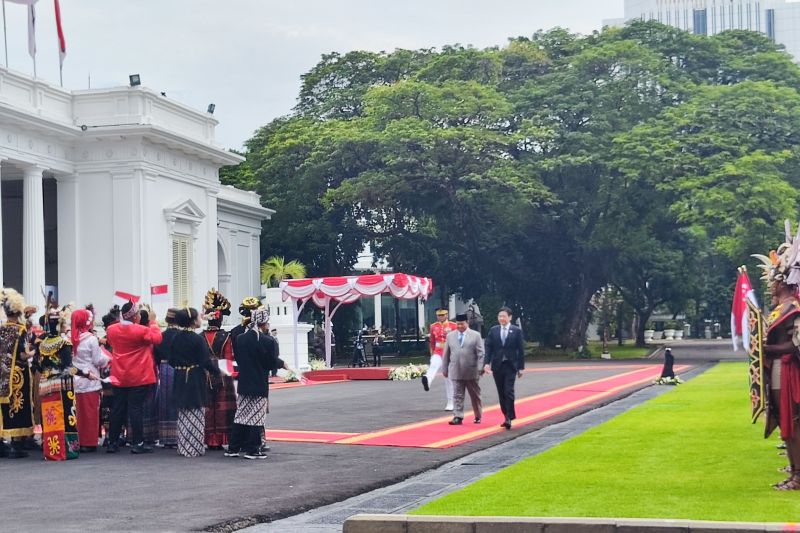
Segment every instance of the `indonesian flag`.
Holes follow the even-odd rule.
[[[169,298],[168,285],[151,285],[151,303],[154,305],[165,304],[169,304]]]
[[[35,5],[38,0],[8,0],[9,2],[26,5],[28,6],[28,50],[31,57],[35,57],[36,52],[35,29],[36,18],[35,9]]]
[[[54,0],[55,16],[57,30],[59,53],[60,66],[63,67],[63,63],[66,55],[66,46],[65,39],[62,26],[60,8],[59,0]]]
[[[758,305],[748,274],[744,268],[740,268],[733,297],[731,317],[731,332],[734,351],[738,350],[739,342],[745,350],[749,345],[749,315],[747,305],[747,300],[751,301],[754,305]]]
[[[128,293],[121,291],[116,291],[113,298],[112,303],[121,307],[129,301],[131,301],[134,303],[138,303],[140,299],[139,296]]]

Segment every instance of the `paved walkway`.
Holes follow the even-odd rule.
[[[351,516],[363,513],[406,513],[430,501],[468,485],[483,477],[490,475],[521,460],[541,453],[648,400],[673,390],[672,387],[651,386],[622,399],[567,420],[487,449],[476,452],[427,472],[412,477],[402,482],[365,493],[335,504],[322,507],[299,515],[269,523],[245,528],[240,531],[251,533],[340,533],[345,520]],[[696,367],[682,376],[688,380],[707,369],[709,365]]]

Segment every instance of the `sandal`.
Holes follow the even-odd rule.
[[[800,490],[800,475],[795,474],[791,477],[785,481],[775,486],[775,490],[782,491],[789,491]]]

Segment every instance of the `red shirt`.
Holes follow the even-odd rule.
[[[153,323],[149,326],[144,326],[137,324],[126,324],[117,323],[110,325],[107,331],[108,341],[113,348],[110,378],[112,385],[119,387],[133,387],[157,383],[153,354],[153,346],[161,343],[162,334],[157,324]]]
[[[432,354],[442,356],[446,338],[448,333],[457,329],[454,322],[447,321],[443,323],[437,322],[431,325],[430,330],[430,348]]]

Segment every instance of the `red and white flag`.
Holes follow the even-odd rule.
[[[169,303],[169,296],[168,285],[151,285],[151,305],[165,305]]]
[[[54,0],[55,16],[57,32],[59,52],[60,67],[63,67],[63,63],[66,55],[66,46],[65,39],[62,26],[59,0]]]
[[[35,28],[36,22],[35,5],[38,0],[6,0],[13,3],[28,5],[28,50],[30,55],[35,58],[36,51]]]
[[[731,317],[731,333],[734,350],[738,350],[738,346],[740,343],[745,350],[749,347],[749,314],[746,301],[750,300],[756,307],[758,305],[747,271],[742,268],[739,272],[737,279],[733,297]]]
[[[131,301],[134,303],[138,303],[140,299],[140,296],[135,295],[121,291],[116,291],[112,301],[114,305],[118,305],[121,307],[128,302]]]

